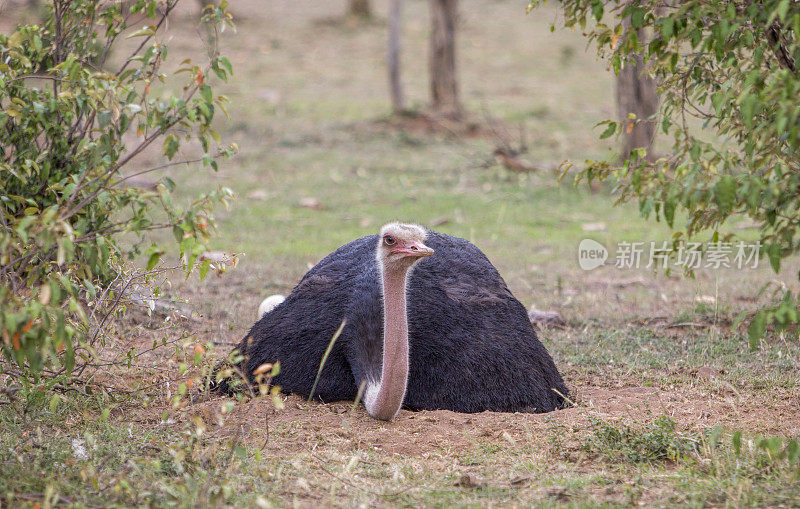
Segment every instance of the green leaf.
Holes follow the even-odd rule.
[[[763,311],[759,311],[754,316],[748,328],[749,346],[751,351],[757,350],[760,339],[762,338],[765,332],[767,323],[767,312]]]
[[[104,129],[110,124],[112,117],[111,111],[107,110],[102,110],[97,113],[97,118],[100,129]]]
[[[205,84],[204,84],[200,86],[200,91],[201,95],[206,102],[211,103],[213,100],[213,95],[211,87]]]
[[[616,132],[617,126],[616,122],[609,122],[606,129],[603,132],[600,136],[600,139],[604,139],[608,138],[614,134]]]
[[[674,218],[677,200],[674,197],[665,201],[663,205],[663,212],[664,218],[667,223],[669,227],[672,227],[674,222]]]
[[[741,100],[740,105],[740,109],[742,117],[744,123],[747,128],[752,128],[757,102],[756,96],[752,94],[748,94]]]
[[[771,265],[775,273],[777,273],[780,271],[780,267],[782,256],[782,250],[780,244],[771,244],[766,247],[766,251]]]
[[[211,266],[211,262],[208,260],[204,260],[200,265],[198,269],[199,273],[200,280],[204,280]]]
[[[640,7],[632,7],[630,10],[630,16],[631,26],[635,29],[642,28],[643,24],[644,17],[646,12],[644,8]]]
[[[661,36],[664,40],[668,40],[672,37],[674,29],[674,21],[671,17],[661,18]]]
[[[26,39],[26,35],[21,30],[17,29],[12,35],[7,38],[6,44],[8,48],[20,49],[24,40]]]
[[[66,344],[66,349],[64,353],[64,367],[67,373],[71,373],[74,367],[75,363],[75,358],[74,351],[71,338],[68,337],[65,342]],[[61,316],[63,319],[63,314]]]
[[[726,216],[730,214],[734,206],[738,184],[733,176],[725,175],[714,185],[714,197],[717,204],[722,215]]]
[[[786,16],[788,12],[789,6],[789,0],[781,0],[778,6],[777,10],[777,14],[779,18],[782,22],[786,20]]]
[[[155,35],[156,31],[156,26],[146,26],[142,28],[135,31],[127,36],[128,39],[138,37],[146,37]]]
[[[231,63],[227,56],[221,56],[220,58],[219,56],[219,61],[223,68],[225,68],[229,75],[233,75],[233,68]]]
[[[164,141],[164,153],[170,161],[174,156],[178,149],[180,145],[179,138],[175,135],[171,133]]]
[[[163,253],[160,251],[156,251],[152,253],[151,253],[146,266],[146,270],[152,270],[158,263]]]
[[[592,14],[598,22],[602,19],[604,12],[604,7],[602,2],[598,0],[594,0],[591,5]]]

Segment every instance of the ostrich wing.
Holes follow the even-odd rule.
[[[347,313],[354,291],[365,271],[375,270],[374,249],[377,235],[356,240],[331,253],[310,270],[280,305],[257,321],[241,344],[240,349],[245,355],[248,374],[265,362],[281,361],[281,372],[273,381],[286,392],[293,392],[307,397],[315,380],[323,354]],[[314,396],[325,401],[355,399],[356,383],[345,355],[345,347],[355,329],[348,325],[336,341],[322,371]]]
[[[409,284],[409,330],[411,363],[405,405],[414,409],[444,408],[464,412],[473,412],[485,410],[514,411],[525,410],[548,411],[561,405],[562,399],[553,389],[565,394],[567,390],[550,356],[538,339],[524,307],[511,293],[500,274],[479,249],[464,239],[432,233],[425,243],[435,250],[435,255],[419,263],[412,274]]]

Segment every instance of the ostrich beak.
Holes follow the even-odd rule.
[[[434,254],[434,250],[427,246],[421,242],[411,242],[406,245],[392,250],[392,253],[405,254],[403,255],[421,258],[430,256]]]

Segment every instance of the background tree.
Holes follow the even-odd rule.
[[[393,112],[398,113],[405,110],[405,102],[401,78],[400,45],[401,47],[401,28],[403,0],[392,0],[388,20],[388,41],[387,64],[388,69],[391,100]]]
[[[370,6],[369,0],[349,0],[348,11],[348,15],[355,18],[370,18],[372,14]]]
[[[623,129],[622,144],[622,157],[627,158],[632,151],[639,148],[646,149],[645,157],[649,160],[653,160],[655,155],[652,149],[656,131],[656,122],[651,117],[658,112],[658,99],[656,82],[649,74],[644,63],[644,57],[639,53],[633,53],[624,66],[619,69],[616,80],[616,92],[619,121]],[[630,19],[625,17],[623,24],[624,30],[631,30]],[[644,29],[638,29],[637,36],[640,41],[644,41],[645,33]]]
[[[452,118],[457,119],[461,117],[462,109],[459,96],[456,67],[456,29],[458,0],[430,0],[430,6],[432,27],[430,41],[430,59],[429,66],[432,110],[437,113]]]
[[[621,201],[637,200],[642,216],[663,220],[678,230],[674,236],[675,247],[687,237],[705,234],[711,242],[735,242],[734,235],[721,233],[721,227],[732,215],[744,214],[758,224],[762,250],[777,273],[784,258],[800,251],[800,74],[796,65],[800,58],[800,3],[788,0],[689,0],[669,5],[660,0],[558,0],[564,10],[564,25],[580,28],[609,60],[616,73],[640,57],[661,86],[660,128],[674,140],[669,155],[653,160],[644,148],[635,150],[620,164],[614,161],[591,161],[577,178],[617,180]],[[769,323],[783,330],[798,322],[797,285],[783,289],[780,302],[759,312],[749,324],[750,345],[755,348]],[[627,126],[608,120],[601,138],[623,133]],[[652,41],[640,40],[640,29],[653,32]],[[686,220],[676,224],[676,210],[686,213]],[[531,8],[547,0],[533,0]]]

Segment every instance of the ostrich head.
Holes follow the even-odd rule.
[[[376,259],[381,267],[386,268],[407,269],[421,258],[431,256],[435,251],[424,244],[428,232],[423,227],[413,224],[391,223],[381,227],[376,252]]]

